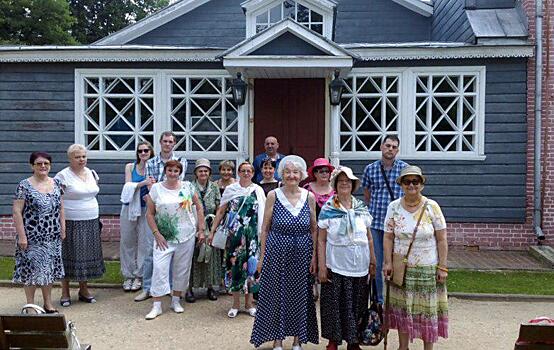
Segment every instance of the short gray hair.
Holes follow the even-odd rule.
[[[287,164],[292,164],[295,168],[301,172],[301,180],[305,180],[308,176],[307,171],[306,161],[305,163],[304,159],[296,155],[290,155],[285,157],[279,162],[278,170],[277,171],[280,178],[282,179],[283,177],[284,168],[285,168]]]
[[[68,158],[71,158],[72,154],[76,152],[83,151],[86,153],[87,151],[86,147],[81,144],[73,144],[67,148],[67,154]]]

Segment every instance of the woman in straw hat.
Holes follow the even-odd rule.
[[[192,271],[190,278],[189,288],[186,294],[185,299],[188,303],[195,302],[196,298],[193,293],[193,288],[207,288],[207,295],[208,299],[214,301],[218,299],[218,292],[213,287],[219,284],[222,275],[221,262],[221,249],[215,248],[205,242],[196,245],[193,257]],[[211,227],[211,223],[215,217],[216,210],[219,206],[221,195],[217,184],[210,180],[211,172],[211,165],[209,159],[201,158],[195,162],[194,175],[195,179],[192,183],[202,204],[203,208],[204,216],[207,222],[206,228],[208,237]]]
[[[448,314],[447,295],[445,282],[448,274],[447,263],[447,250],[446,223],[440,207],[436,202],[421,195],[426,179],[418,166],[408,166],[402,170],[396,181],[401,185],[405,196],[390,203],[385,217],[384,262],[384,274],[389,280],[394,277],[393,264],[393,253],[401,258],[407,256],[407,268],[402,282],[395,284],[389,282],[390,286],[390,305],[386,311],[389,328],[398,330],[400,350],[408,350],[409,343],[418,337],[424,341],[424,350],[430,350],[439,337],[448,338]],[[397,269],[397,273],[403,269]]]
[[[301,350],[301,344],[309,342],[317,344],[319,340],[315,306],[311,290],[310,273],[315,273],[316,266],[315,247],[316,232],[315,199],[313,195],[298,185],[306,176],[306,165],[304,160],[297,156],[291,155],[283,158],[278,167],[278,172],[285,185],[268,193],[261,235],[261,247],[258,271],[261,272],[258,308],[250,342],[257,347],[266,342],[273,341],[273,350],[282,350],[283,340],[288,336],[294,336],[292,350]]]
[[[357,199],[352,195],[359,187],[361,182],[348,167],[338,167],[332,174],[330,182],[336,192],[324,205],[320,214],[318,224],[320,229],[318,237],[318,251],[319,277],[321,284],[321,322],[322,336],[330,341],[327,346],[327,350],[336,350],[343,340],[347,342],[347,349],[359,349],[358,328],[364,314],[368,307],[368,274],[376,275],[376,260],[370,228],[372,218],[363,202]]]

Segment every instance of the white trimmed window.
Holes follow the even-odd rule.
[[[268,28],[286,18],[290,18],[310,29],[329,38],[332,38],[333,13],[335,4],[327,0],[252,0],[244,5],[246,12],[246,27],[247,37],[250,37]]]
[[[238,137],[238,109],[232,99],[230,79],[225,77],[202,77],[170,76],[171,130],[180,138],[175,150],[189,152],[238,152],[239,148]]]
[[[341,159],[356,159],[365,158],[369,155],[376,158],[380,157],[379,147],[383,137],[390,134],[399,136],[401,141],[400,156],[409,159],[484,159],[484,125],[485,67],[425,67],[424,68],[370,69],[354,69],[345,81],[346,87],[339,110],[339,152]]]
[[[138,142],[149,141],[159,151],[158,137],[162,131],[171,130],[180,138],[175,149],[179,154],[191,159],[206,157],[217,159],[239,159],[244,152],[246,136],[244,131],[244,113],[233,103],[230,82],[232,78],[224,71],[204,71],[137,70],[133,71],[117,70],[76,70],[76,87],[75,91],[76,117],[75,141],[86,146],[91,158],[134,158]]]

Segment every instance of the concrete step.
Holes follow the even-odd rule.
[[[540,245],[538,246],[533,246],[529,247],[529,253],[536,258],[541,261],[550,266],[550,268],[554,269],[554,248],[547,246]]]

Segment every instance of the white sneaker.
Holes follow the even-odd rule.
[[[133,279],[126,279],[124,282],[122,287],[124,291],[128,292],[132,290]]]
[[[300,344],[296,345],[294,345],[292,346],[292,350],[302,350],[302,348]]]
[[[171,304],[170,308],[176,313],[183,313],[184,311],[184,309],[179,302],[175,302]]]
[[[142,287],[142,280],[139,278],[135,278],[132,282],[131,287],[130,287],[133,292],[140,290]]]
[[[250,308],[246,310],[250,316],[255,317],[256,315],[257,309],[255,307],[251,307],[253,308]]]
[[[158,316],[162,314],[162,310],[161,308],[153,307],[151,310],[145,317],[146,320],[152,320],[154,319]]]
[[[135,302],[140,302],[148,299],[152,297],[148,291],[142,290],[134,299]]]

